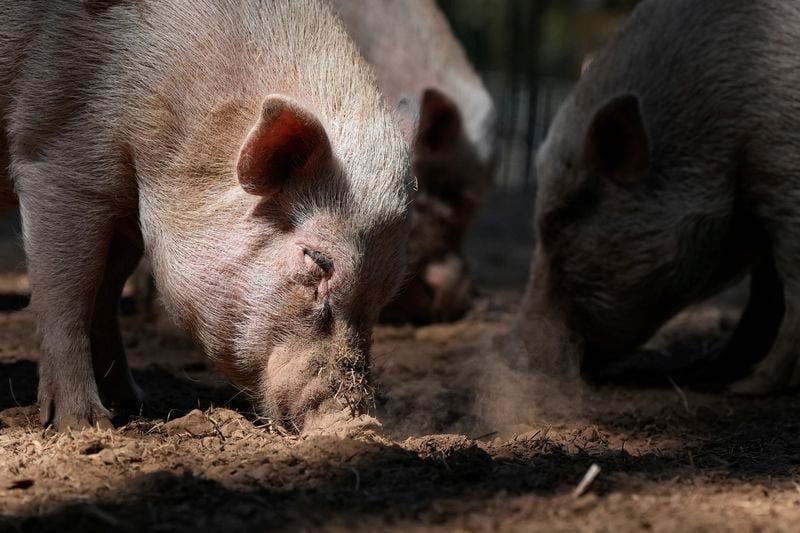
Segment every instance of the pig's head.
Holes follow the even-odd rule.
[[[434,88],[424,90],[420,106],[418,126],[413,149],[412,165],[419,184],[420,191],[437,199],[451,208],[451,231],[460,236],[480,203],[482,195],[491,179],[495,165],[492,136],[493,110],[490,103],[485,104],[476,120],[483,123],[473,129],[489,130],[480,132],[487,138],[474,139],[480,134],[471,134],[467,126],[467,121],[459,107],[449,96]]]
[[[537,245],[521,328],[560,329],[559,337],[577,345],[575,352],[583,354],[583,369],[591,374],[592,368],[628,353],[648,338],[660,324],[691,301],[707,294],[732,276],[724,270],[732,226],[733,194],[707,177],[715,162],[696,162],[691,145],[667,159],[664,154],[677,139],[652,140],[640,97],[625,92],[595,105],[578,104],[573,94],[561,108],[537,157],[538,185],[536,208]]]
[[[210,309],[210,321],[222,315],[232,337],[232,347],[216,350],[221,368],[255,399],[263,413],[293,429],[302,428],[308,414],[345,410],[357,415],[370,404],[369,357],[372,328],[382,307],[391,299],[403,278],[412,184],[406,146],[388,114],[366,117],[373,121],[358,132],[348,132],[337,124],[325,126],[314,113],[284,96],[269,96],[241,145],[235,167],[239,187],[233,197],[247,207],[239,226],[230,228],[230,242],[221,244],[227,250],[234,250],[234,260],[215,270],[229,290],[217,309]]]
[[[458,319],[468,310],[472,297],[472,290],[467,267],[461,251],[461,244],[467,227],[478,207],[493,173],[495,164],[491,131],[487,132],[488,146],[478,146],[468,133],[464,118],[456,103],[440,91],[430,88],[424,91],[419,107],[418,125],[414,141],[412,163],[419,189],[412,217],[412,229],[409,251],[409,278],[397,299],[385,311],[383,319],[424,323],[432,321]],[[482,125],[491,130],[493,122],[493,110],[488,102],[481,110],[483,121],[492,124]]]

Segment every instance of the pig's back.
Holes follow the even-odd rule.
[[[2,128],[0,132],[0,212],[16,203],[7,170],[9,165],[9,159],[7,128],[9,105],[13,83],[28,51],[28,47],[44,17],[40,16],[44,11],[45,1],[8,0],[0,3],[0,72],[0,124]]]
[[[16,77],[19,69],[28,50],[28,46],[42,23],[46,20],[47,4],[45,0],[7,0],[0,3],[0,57],[0,105],[0,109],[5,109],[4,104],[7,100],[11,89],[11,84]]]
[[[576,107],[587,116],[610,97],[625,92],[635,92],[640,98],[656,159],[673,165],[692,160],[703,154],[712,162],[717,157],[720,165],[745,142],[749,132],[763,129],[765,120],[779,109],[788,130],[799,131],[800,123],[800,53],[800,2],[780,0],[646,0],[640,4],[615,37],[588,68],[573,96]]]
[[[470,63],[462,46],[455,38],[446,18],[433,0],[333,0],[332,3],[341,16],[349,33],[368,62],[376,67],[376,75],[382,90],[392,105],[406,95],[419,96],[428,88],[436,88],[453,98],[462,112],[468,136],[487,158],[493,143],[494,111],[490,95]]]
[[[334,150],[345,166],[354,170],[348,174],[355,191],[376,196],[398,188],[406,173],[405,143],[375,84],[375,79],[327,2],[283,0],[266,2],[255,0],[151,0],[125,40],[147,48],[140,51],[134,45],[118,57],[130,75],[127,84],[137,100],[146,102],[145,113],[127,120],[135,130],[132,134],[147,152],[175,152],[179,159],[185,159],[187,146],[194,137],[207,148],[236,146],[234,151],[220,156],[230,163],[266,96],[277,93],[290,97],[315,114],[325,126]],[[217,111],[223,119],[207,130],[203,128]]]
[[[186,161],[195,139],[205,139],[204,147],[240,145],[247,128],[240,121],[254,119],[265,96],[279,92],[295,99],[320,117],[338,154],[348,162],[361,156],[363,175],[352,176],[362,187],[396,187],[397,183],[375,183],[375,174],[399,180],[404,171],[387,172],[380,166],[387,161],[404,162],[402,138],[374,85],[374,80],[329,7],[322,1],[295,2],[291,0],[125,0],[97,2],[97,9],[87,10],[78,2],[39,2],[29,8],[29,17],[40,21],[41,31],[26,32],[27,49],[36,51],[21,58],[20,62],[4,60],[2,72],[10,72],[15,103],[10,123],[16,154],[31,158],[56,135],[80,146],[83,168],[97,171],[98,179],[86,184],[116,196],[129,183],[108,183],[100,172],[136,154],[136,174],[148,173],[155,180],[168,177],[173,164]],[[221,119],[213,130],[201,131],[219,109],[232,109],[238,122],[227,129]],[[362,146],[376,146],[368,160],[359,153]],[[227,163],[236,155],[232,154],[209,154]],[[221,182],[219,174],[204,173],[202,178]],[[17,40],[10,38],[2,45],[11,48]],[[197,181],[190,186],[197,190],[203,186]],[[375,127],[356,128],[358,122]],[[15,20],[26,20],[26,16],[15,15]],[[129,153],[119,153],[127,144]]]
[[[114,117],[108,96],[114,93],[106,82],[115,62],[113,35],[118,28],[110,19],[96,20],[84,9],[83,2],[14,1],[3,2],[0,10],[3,25],[0,31],[0,92],[8,144],[12,161],[40,160],[50,154],[48,147],[55,151],[58,139],[73,138],[76,153],[79,145],[87,160],[98,160],[106,150]]]

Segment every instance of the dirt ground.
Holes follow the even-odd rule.
[[[686,390],[665,380],[662,387],[592,387],[554,382],[507,368],[502,341],[521,290],[485,293],[470,316],[460,323],[425,327],[380,327],[375,336],[374,369],[381,386],[376,415],[382,424],[314,429],[304,436],[282,435],[255,417],[252,410],[191,345],[164,324],[143,324],[136,316],[124,318],[125,336],[136,377],[148,396],[150,407],[140,416],[120,420],[116,431],[57,434],[38,425],[35,403],[37,353],[31,316],[26,310],[0,311],[0,531],[256,531],[260,530],[679,531],[796,531],[800,520],[800,398],[793,395],[763,399],[749,399]],[[730,311],[706,308],[677,323],[671,335],[697,334],[698,324],[711,333],[696,348],[703,351],[731,321]],[[24,279],[9,271],[0,278],[4,292],[25,291]],[[592,464],[600,469],[593,483],[576,493],[576,489]],[[25,299],[13,294],[0,301],[9,310],[20,306]]]

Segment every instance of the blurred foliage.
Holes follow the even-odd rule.
[[[532,70],[543,75],[571,78],[577,77],[584,57],[603,45],[639,0],[439,0],[439,4],[447,15],[456,34],[461,40],[478,70],[507,72]]]

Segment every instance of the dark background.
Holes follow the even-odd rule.
[[[465,245],[478,286],[491,287],[523,284],[527,277],[529,256],[533,245],[532,213],[535,191],[534,155],[558,106],[579,76],[584,58],[604,44],[639,0],[438,0],[453,28],[494,99],[499,119],[500,164],[491,193],[473,226]]]

